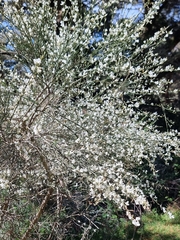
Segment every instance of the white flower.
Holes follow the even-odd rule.
[[[7,189],[9,187],[8,183],[9,185],[9,181],[5,179],[0,178],[0,188],[3,189]]]
[[[140,226],[140,217],[136,217],[136,218],[132,220],[132,224],[137,227]]]
[[[139,102],[137,102],[133,105],[137,108],[140,106]]]
[[[168,211],[167,213],[170,219],[174,219],[174,215],[170,212]]]
[[[37,67],[36,70],[37,73],[41,73],[42,72],[42,68],[41,67]]]
[[[164,206],[162,209],[163,213],[166,213],[166,208]]]
[[[33,61],[35,65],[40,65],[41,63],[41,59],[39,58],[35,59]]]
[[[148,74],[150,78],[155,78],[157,75],[155,72],[151,71],[149,71]]]

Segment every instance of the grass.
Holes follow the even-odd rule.
[[[138,229],[138,230],[134,239],[135,240],[180,240],[180,209],[172,208],[170,209],[173,214],[175,218],[171,219],[170,219],[167,213],[165,214],[159,214],[155,211],[150,212],[145,214],[142,219],[142,227]],[[126,239],[129,240],[131,239]]]
[[[111,219],[112,223],[109,227],[106,227],[97,232],[93,237],[92,240],[180,240],[180,208],[174,206],[168,209],[173,214],[174,218],[170,219],[167,213],[163,214],[159,214],[154,210],[150,212],[143,215],[142,218],[142,222],[141,227],[137,228],[136,228],[128,221],[124,219],[120,219],[120,221],[117,221],[117,219]]]

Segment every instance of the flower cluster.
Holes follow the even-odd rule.
[[[173,156],[180,155],[179,142],[179,134],[175,131],[159,132],[154,124],[158,117],[158,113],[151,114],[147,111],[141,112],[138,107],[144,103],[149,96],[161,97],[168,80],[164,79],[156,79],[159,73],[173,68],[169,66],[163,67],[166,61],[153,51],[167,36],[167,29],[162,29],[152,37],[140,44],[139,40],[145,24],[152,19],[153,15],[162,1],[158,1],[145,20],[137,24],[130,20],[125,19],[111,26],[108,34],[104,32],[103,41],[90,44],[92,34],[105,16],[105,10],[98,13],[86,9],[83,18],[78,16],[78,1],[74,1],[74,6],[70,8],[74,23],[73,28],[62,19],[60,33],[56,36],[56,15],[49,6],[48,1],[36,2],[28,5],[28,13],[11,6],[4,7],[3,15],[16,27],[7,34],[14,45],[16,57],[22,67],[26,66],[29,70],[28,72],[21,72],[17,70],[7,72],[5,78],[0,80],[1,107],[0,112],[1,119],[0,126],[1,140],[0,144],[10,146],[9,151],[16,152],[17,164],[6,158],[6,154],[0,151],[0,158],[7,162],[8,169],[15,165],[21,169],[12,176],[18,181],[11,181],[11,175],[6,176],[10,183],[19,193],[23,185],[24,193],[30,185],[35,186],[40,184],[56,188],[60,187],[68,191],[68,187],[74,181],[84,181],[85,189],[97,204],[105,199],[113,201],[120,209],[124,209],[134,225],[139,226],[139,217],[134,217],[128,208],[131,203],[142,206],[148,210],[150,206],[146,196],[154,196],[154,185],[157,180],[156,161],[160,158],[167,162],[171,161]],[[5,188],[7,182],[1,179],[0,188]],[[26,171],[26,177],[19,171]],[[109,2],[102,7],[108,7]]]

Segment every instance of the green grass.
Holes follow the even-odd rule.
[[[171,209],[172,213],[173,213],[174,217],[173,219],[170,219],[167,213],[165,214],[158,214],[157,212],[153,211],[149,213],[146,213],[142,218],[142,227],[138,229],[134,239],[137,240],[180,240],[180,210],[176,209]],[[126,239],[129,240],[131,239]]]
[[[108,231],[107,232],[107,228],[102,229],[96,233],[92,239],[93,240],[102,240],[100,239],[107,240],[180,240],[180,209],[174,208],[170,209],[174,216],[174,218],[170,219],[167,213],[165,214],[159,214],[154,210],[150,212],[143,215],[141,227],[140,226],[137,230],[130,222],[123,219],[120,220],[118,224],[117,220],[116,223],[112,224],[113,227],[109,227]]]

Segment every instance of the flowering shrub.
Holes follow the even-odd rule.
[[[157,182],[155,163],[159,157],[168,163],[174,155],[179,156],[179,133],[175,131],[159,132],[154,123],[158,117],[157,113],[142,112],[139,107],[146,103],[146,99],[150,97],[150,105],[154,105],[153,96],[160,100],[169,79],[157,79],[158,74],[165,71],[173,71],[172,66],[166,66],[166,59],[158,56],[154,51],[157,46],[163,43],[168,35],[167,29],[162,29],[149,39],[142,42],[140,40],[145,24],[151,21],[158,9],[162,1],[158,1],[142,22],[134,24],[133,19],[124,19],[111,26],[108,33],[104,29],[102,41],[91,43],[92,35],[100,25],[106,14],[106,10],[113,1],[109,1],[102,6],[97,15],[90,7],[81,19],[78,10],[78,1],[74,1],[71,10],[74,25],[67,24],[66,13],[67,6],[63,5],[64,17],[61,21],[60,33],[56,36],[56,12],[49,5],[48,1],[38,1],[32,4],[30,0],[27,12],[12,5],[4,5],[2,14],[4,18],[13,24],[14,29],[5,32],[6,36],[15,49],[12,53],[20,66],[11,71],[6,71],[5,77],[0,79],[0,93],[1,99],[0,120],[1,148],[0,146],[1,172],[0,187],[3,192],[0,203],[2,212],[0,235],[9,232],[13,225],[12,221],[16,215],[23,221],[23,213],[18,215],[17,199],[25,210],[30,204],[33,216],[29,217],[29,223],[23,225],[19,231],[13,233],[17,239],[27,239],[33,230],[41,236],[42,225],[53,230],[49,234],[64,236],[69,226],[64,227],[64,232],[59,230],[62,226],[46,219],[42,224],[40,220],[49,201],[54,198],[56,202],[55,212],[58,218],[63,208],[62,195],[72,199],[72,187],[76,191],[85,192],[91,199],[93,204],[97,204],[105,199],[111,200],[121,209],[125,210],[128,217],[138,227],[140,218],[132,214],[129,207],[132,203],[139,205],[148,210],[150,206],[147,197],[155,198],[154,189]],[[88,219],[88,226],[82,225],[83,232],[82,239],[88,238],[88,233],[93,225],[92,221]]]

